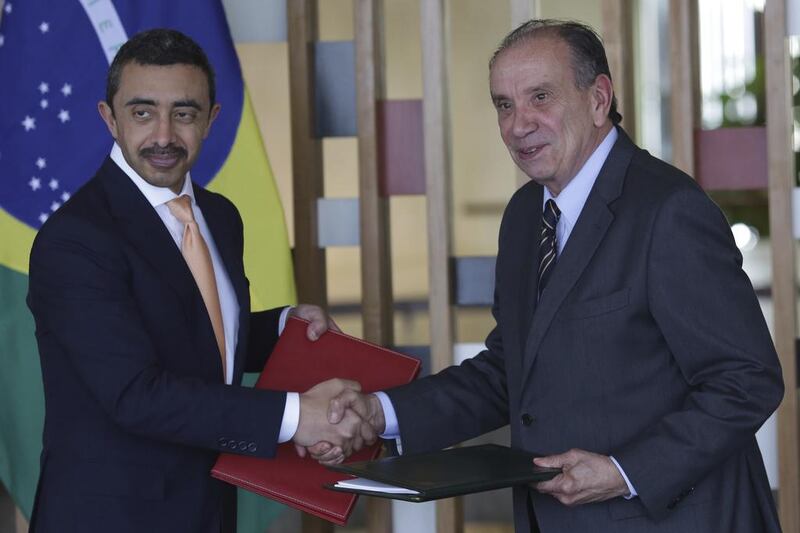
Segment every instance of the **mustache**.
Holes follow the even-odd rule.
[[[187,149],[171,144],[164,147],[154,146],[142,149],[139,153],[140,157],[161,156],[176,156],[186,158],[188,155]]]

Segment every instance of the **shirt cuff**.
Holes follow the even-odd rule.
[[[397,450],[399,455],[402,455],[402,442],[400,437],[399,426],[395,410],[391,401],[386,393],[382,391],[379,391],[374,393],[379,400],[381,404],[384,416],[385,424],[384,432],[379,436],[385,440],[395,439]]]
[[[287,392],[284,412],[278,439],[278,443],[283,443],[292,439],[297,431],[299,423],[300,407],[299,393],[295,392]]]
[[[293,306],[288,306],[283,309],[279,318],[278,331],[278,336],[281,335],[285,327],[289,312],[295,307]]]
[[[609,456],[611,460],[614,464],[622,476],[627,486],[629,494],[623,497],[627,500],[633,499],[633,498],[638,496],[638,494],[624,471],[618,462],[613,456]]]

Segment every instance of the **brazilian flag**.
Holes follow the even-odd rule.
[[[220,1],[216,0],[2,0],[2,17],[0,21],[0,478],[26,516],[30,516],[37,478],[44,411],[41,376],[32,319],[25,304],[28,256],[36,231],[93,174],[110,151],[113,142],[97,112],[96,103],[104,98],[107,67],[121,45],[133,34],[155,27],[170,27],[189,35],[204,48],[217,74],[217,98],[223,108],[192,172],[193,180],[231,199],[238,207],[245,224],[245,259],[254,310],[294,303],[295,297],[290,254],[282,208]],[[239,532],[262,531],[281,507],[242,492],[239,507]]]

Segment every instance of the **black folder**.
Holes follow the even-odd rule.
[[[362,478],[415,491],[419,494],[398,494],[380,490],[341,487],[331,484],[324,486],[332,490],[416,502],[420,502],[538,482],[553,478],[562,471],[557,468],[543,468],[533,464],[534,454],[520,450],[492,444],[462,447],[427,453],[389,457],[377,460],[350,463],[328,467],[333,470]]]

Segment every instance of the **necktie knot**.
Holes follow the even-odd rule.
[[[194,211],[193,213],[191,198],[187,195],[182,195],[167,202],[167,206],[174,217],[183,224],[189,224],[195,222]]]
[[[548,226],[548,230],[555,231],[561,213],[556,203],[553,199],[549,199],[545,204],[545,208],[543,214],[543,219],[544,223]]]

